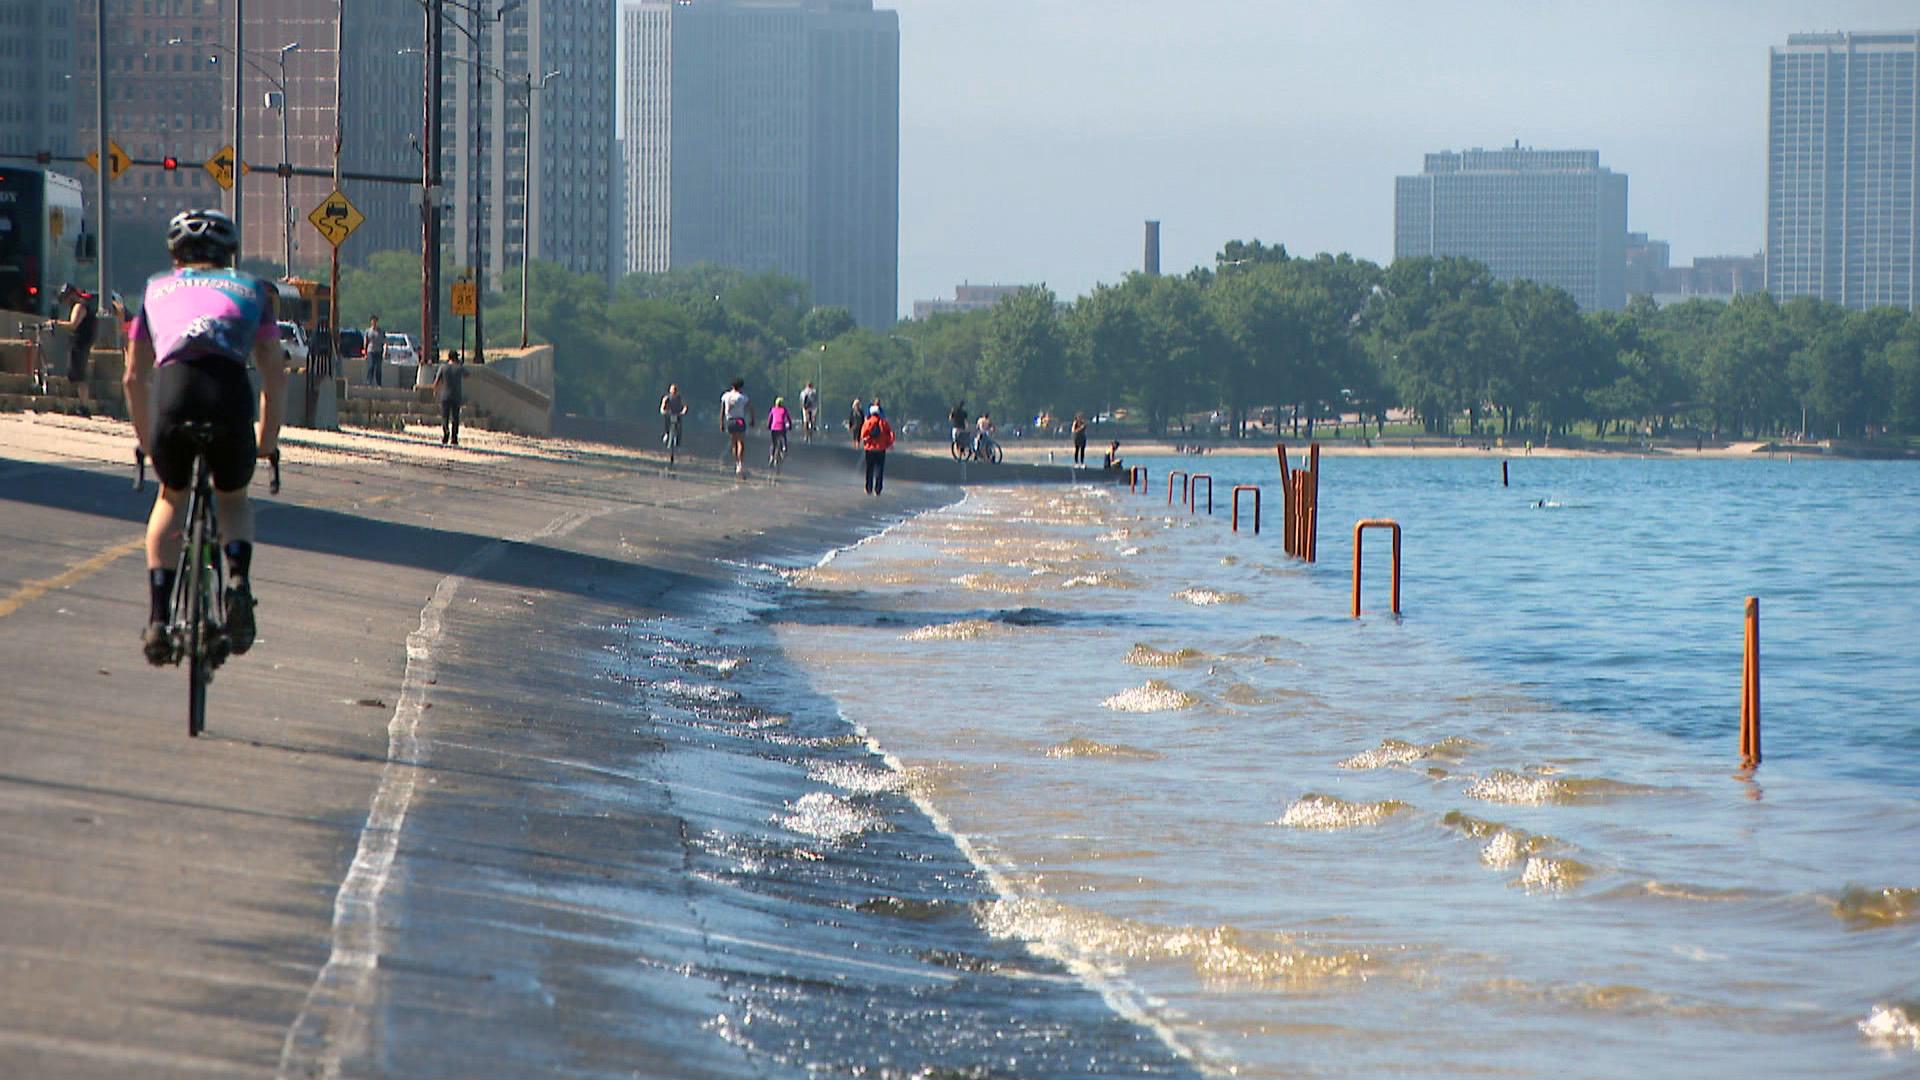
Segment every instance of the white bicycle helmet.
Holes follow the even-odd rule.
[[[232,219],[221,211],[214,209],[189,209],[179,213],[170,220],[167,231],[167,244],[170,254],[178,261],[205,261],[230,264],[239,247],[239,232]]]

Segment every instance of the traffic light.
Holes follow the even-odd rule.
[[[161,164],[164,170],[169,171],[175,171],[178,167],[178,161],[177,157],[169,155],[162,158]]]

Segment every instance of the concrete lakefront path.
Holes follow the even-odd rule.
[[[204,737],[186,737],[184,672],[148,669],[136,649],[145,604],[138,538],[151,495],[129,492],[131,436],[124,424],[46,417],[0,417],[0,658],[0,1077],[393,1076],[777,1076],[1018,1065],[1021,1075],[1187,1075],[1190,1065],[1056,966],[979,931],[968,911],[983,889],[972,867],[896,793],[873,796],[885,837],[849,844],[797,842],[778,826],[809,775],[827,767],[864,768],[870,753],[764,641],[753,615],[755,565],[804,563],[956,493],[901,483],[875,501],[843,472],[739,482],[704,462],[670,477],[646,454],[477,433],[452,453],[419,437],[291,433],[283,494],[260,498],[260,643],[217,674]],[[737,681],[701,687],[687,674],[744,664]]]

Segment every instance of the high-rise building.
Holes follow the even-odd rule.
[[[1920,33],[1830,33],[1789,35],[1787,46],[1770,50],[1767,250],[1766,286],[1776,297],[1813,296],[1854,308],[1893,306],[1913,310],[1920,300],[1915,277],[1920,268],[1920,112],[1916,105],[1916,80],[1920,78]]]
[[[316,274],[327,265],[332,248],[307,219],[333,188],[331,177],[296,177],[287,182],[259,170],[285,160],[296,166],[330,169],[334,163],[336,34],[342,31],[339,84],[344,137],[341,153],[342,170],[384,176],[418,176],[422,170],[413,137],[423,128],[423,59],[399,50],[421,44],[424,20],[417,5],[353,3],[343,28],[339,0],[248,0],[245,9],[245,62],[235,66],[229,50],[209,50],[216,66],[243,76],[243,159],[257,169],[243,182],[243,257],[279,264],[291,236],[295,271]],[[356,263],[381,250],[420,250],[421,232],[418,191],[404,185],[347,180],[341,189],[366,220],[339,249],[344,263]],[[209,152],[226,143],[231,125],[231,83],[220,130],[210,137]],[[208,3],[222,10],[230,27],[231,5]],[[231,31],[224,29],[219,41],[230,48]]]
[[[1536,150],[1516,147],[1427,154],[1423,175],[1396,178],[1395,257],[1458,256],[1480,260],[1500,279],[1524,279],[1565,289],[1585,309],[1620,309],[1625,303],[1628,177],[1600,166],[1597,150]]]
[[[887,326],[897,318],[899,91],[899,33],[896,13],[874,9],[872,0],[626,0],[620,33],[625,62],[624,129],[628,173],[627,268],[653,272],[708,262],[755,272],[776,271],[808,281],[815,304],[846,306],[864,326]]]
[[[200,165],[223,144],[223,65],[208,62],[218,53],[207,43],[222,41],[211,4],[199,12],[108,4],[107,53],[109,135],[132,158],[151,161],[174,155],[181,167],[171,172],[146,166],[131,169],[107,185],[113,229],[120,237],[159,236],[171,215],[194,206],[220,206],[221,189]],[[63,14],[69,21],[71,49],[61,67],[73,73],[63,97],[46,104],[61,111],[66,149],[54,148],[53,153],[86,154],[96,146],[96,0],[76,0],[66,3],[33,5],[54,22]],[[91,214],[94,176],[85,165],[59,165],[54,167],[83,179]]]
[[[453,59],[444,65],[443,172],[449,196],[443,233],[456,264],[473,263],[477,230],[479,260],[490,287],[498,287],[509,269],[517,273],[524,252],[579,273],[609,275],[621,247],[612,210],[615,0],[527,0],[496,19],[490,14],[504,5],[493,0],[460,12],[449,10],[448,20],[465,29],[445,33],[445,52]],[[532,174],[528,173],[528,145],[535,146]]]
[[[12,0],[0,4],[0,24],[8,28],[0,37],[0,154],[32,156],[43,151],[62,156],[76,153],[71,127],[76,96],[70,76],[78,69],[75,19],[81,8],[74,3],[49,3],[44,0]],[[71,165],[62,164],[56,168],[71,172]],[[91,21],[91,3],[85,8]]]

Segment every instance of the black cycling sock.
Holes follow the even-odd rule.
[[[253,544],[247,541],[233,540],[226,543],[223,548],[228,562],[230,583],[237,586],[245,583],[250,574],[250,566],[253,549]]]
[[[150,600],[150,622],[166,622],[168,618],[172,591],[177,572],[173,569],[149,569]]]

